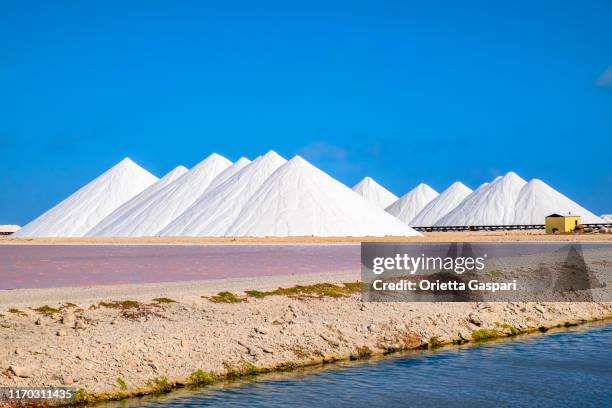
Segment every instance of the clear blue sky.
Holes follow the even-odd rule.
[[[252,158],[272,148],[288,158],[299,153],[349,186],[368,174],[399,195],[423,181],[440,190],[458,179],[473,187],[511,169],[525,178],[539,177],[596,213],[612,211],[612,2],[467,2],[460,8],[453,2],[425,6],[407,1],[208,2],[207,1],[2,1],[0,28],[0,223],[26,223],[126,156],[159,176],[180,163],[190,167],[214,151],[234,160],[243,155]]]

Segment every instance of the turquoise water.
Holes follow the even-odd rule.
[[[466,347],[449,348],[433,352],[423,352],[296,374],[261,379],[245,383],[171,394],[154,400],[143,400],[121,403],[117,406],[162,407],[325,407],[478,407],[561,407],[570,406],[593,407],[612,407],[612,324],[583,329],[569,330]]]

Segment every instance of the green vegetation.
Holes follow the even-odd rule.
[[[430,349],[434,349],[442,346],[443,344],[439,339],[437,336],[433,336],[429,339],[428,344],[428,348]]]
[[[217,380],[217,376],[212,373],[198,369],[191,374],[190,377],[191,382],[195,385],[208,385],[213,383]]]
[[[7,311],[10,313],[21,316],[27,316],[27,313],[24,312],[18,309],[14,308],[11,308]]]
[[[361,290],[362,286],[360,282],[350,282],[339,285],[340,284],[326,283],[320,283],[306,286],[298,285],[288,288],[280,288],[270,291],[266,291],[250,290],[245,292],[249,297],[262,298],[269,296],[283,296],[306,297],[347,297]]]
[[[176,300],[170,298],[164,297],[160,297],[162,298],[156,298],[152,300],[158,303],[166,303],[164,304],[171,303],[176,303]]]
[[[33,310],[41,314],[48,316],[59,312],[60,310],[56,308],[51,307],[47,305],[45,305],[34,309]]]
[[[152,393],[157,394],[169,393],[172,389],[172,385],[165,376],[162,376],[151,380],[146,384],[152,389]]]
[[[240,303],[244,301],[244,300],[235,295],[234,293],[226,291],[223,291],[209,298],[210,301],[217,303]]]
[[[521,333],[520,332],[516,327],[515,327],[507,323],[502,323],[496,322],[496,325],[501,328],[506,330],[508,335],[511,336],[515,336]]]
[[[227,362],[223,363],[226,370],[226,377],[229,379],[233,379],[246,376],[252,376],[256,375],[260,373],[260,371],[254,364],[250,362],[245,360],[241,360],[240,365],[236,367]]]
[[[124,391],[128,389],[126,381],[123,378],[119,377],[116,380],[117,384],[119,385],[120,389]]]
[[[473,341],[477,342],[500,337],[504,335],[504,334],[494,329],[490,329],[480,328],[482,329],[474,330],[472,333],[472,337]]]
[[[122,301],[102,302],[101,303],[100,301],[99,306],[108,308],[121,309],[128,309],[139,308],[141,305],[141,303],[137,301],[131,300],[126,300]]]

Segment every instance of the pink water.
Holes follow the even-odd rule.
[[[39,288],[161,282],[247,277],[356,270],[360,269],[360,245],[347,245],[145,245],[141,246],[105,245],[0,245],[0,289]]]

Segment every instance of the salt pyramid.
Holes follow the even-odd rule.
[[[569,213],[581,216],[581,223],[600,223],[605,221],[554,189],[539,179],[533,179],[523,187],[520,192],[516,203],[515,210],[514,224],[520,225],[529,224],[543,224],[546,216],[555,213]]]
[[[412,221],[423,208],[431,201],[437,197],[440,194],[424,183],[421,183],[414,188],[385,209],[389,213],[407,224],[411,225]]]
[[[603,214],[599,217],[602,219],[606,222],[608,223],[612,223],[612,214]]]
[[[252,162],[244,157],[242,157],[234,163],[223,171],[212,181],[207,189],[209,191],[215,188],[237,173],[250,163]]]
[[[241,213],[226,232],[228,236],[381,236],[387,235],[404,236],[420,235],[414,230],[368,201],[338,181],[298,156],[296,156],[275,171],[243,206]]]
[[[393,194],[370,177],[365,177],[351,189],[356,192],[372,203],[383,209],[387,207],[396,201],[399,198]]]
[[[184,174],[188,172],[187,168],[183,166],[177,166],[163,177],[136,196],[119,207],[101,221],[85,234],[87,236],[97,236],[103,231],[121,220],[134,209],[145,203],[159,191]]]
[[[43,214],[19,230],[12,236],[19,237],[77,237],[82,236],[94,226],[120,206],[157,181],[156,177],[126,157],[120,162]]]
[[[270,175],[287,161],[272,150],[264,156],[260,156],[236,174],[215,188],[211,188],[181,215],[159,233],[163,236],[225,236],[228,228],[234,223],[248,201],[257,191]]]
[[[527,183],[515,173],[510,172],[502,177],[498,177],[487,185],[483,185],[467,197],[454,209],[435,223],[436,226],[456,226],[479,225],[509,225],[514,224],[515,214],[515,208],[520,191]]]
[[[154,236],[196,201],[206,190],[212,181],[224,170],[231,166],[232,162],[217,154],[212,154],[173,182],[163,188],[138,206],[132,209],[122,218],[105,228],[97,232],[96,236]]]
[[[451,211],[464,200],[467,196],[471,194],[472,190],[460,182],[455,182],[425,206],[411,222],[411,225],[416,226],[433,226],[438,220]]]

